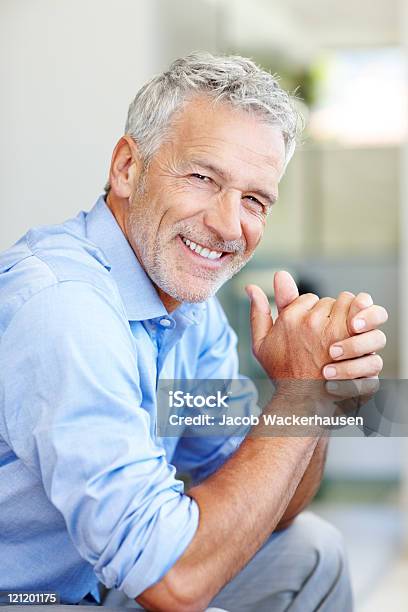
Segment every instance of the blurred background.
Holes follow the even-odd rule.
[[[383,375],[387,378],[408,378],[408,289],[408,152],[406,142],[408,12],[402,0],[193,0],[2,0],[0,4],[0,75],[2,86],[0,105],[0,250],[10,245],[30,226],[59,221],[91,208],[106,182],[111,152],[123,131],[128,105],[142,82],[167,66],[172,59],[193,50],[237,53],[251,57],[265,68],[281,76],[282,85],[297,92],[307,123],[306,132],[281,184],[279,205],[274,208],[260,249],[245,270],[222,290],[220,297],[238,335],[242,372],[255,377],[261,374],[249,351],[248,304],[242,287],[249,281],[261,285],[273,301],[272,276],[276,269],[289,269],[304,290],[335,296],[342,290],[367,291],[389,311]],[[346,536],[358,611],[408,610],[408,444],[404,438],[358,437],[332,440],[326,475],[313,509],[336,524]]]

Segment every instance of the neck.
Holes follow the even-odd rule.
[[[182,303],[177,300],[163,291],[153,283],[154,286],[160,298],[168,313],[171,313]]]

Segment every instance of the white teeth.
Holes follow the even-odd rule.
[[[211,251],[206,247],[204,247],[182,237],[183,242],[193,251],[194,251],[201,256],[205,258],[212,259],[216,259],[221,258],[222,252],[218,251]]]

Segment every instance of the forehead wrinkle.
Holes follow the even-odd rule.
[[[198,96],[189,101],[172,126],[170,142],[178,149],[179,154],[183,154],[186,147],[198,148],[203,147],[226,149],[231,156],[231,149],[249,153],[250,163],[259,166],[261,161],[269,166],[273,166],[276,174],[282,175],[285,155],[285,148],[283,134],[279,127],[271,125],[259,117],[230,105],[220,104],[215,114],[213,103],[206,97]]]
[[[279,155],[269,155],[255,151],[251,148],[227,142],[223,139],[219,138],[200,137],[202,138],[192,139],[182,148],[198,162],[200,161],[200,153],[209,155],[210,157],[219,159],[223,164],[226,150],[225,146],[223,149],[217,147],[218,141],[225,145],[230,149],[226,152],[231,154],[231,158],[238,163],[241,169],[243,163],[259,170],[264,170],[264,166],[268,166],[268,171],[279,178],[282,170],[281,165],[281,159]],[[233,176],[231,170],[224,168],[220,168],[226,180],[232,180]],[[251,154],[249,158],[243,159],[239,152],[242,148]],[[204,161],[211,165],[211,159],[205,159]],[[266,182],[270,182],[270,177],[266,177]],[[212,142],[208,143],[208,140],[217,142]],[[265,182],[263,177],[261,181]]]
[[[243,150],[248,152],[251,158],[253,157],[258,158],[256,161],[248,160],[248,163],[255,165],[259,165],[259,158],[269,165],[272,165],[280,162],[280,158],[279,154],[274,153],[271,151],[268,153],[263,153],[245,144],[229,141],[224,138],[219,138],[215,136],[201,136],[196,137],[192,137],[183,142],[183,148],[189,149],[190,148],[200,148],[204,150],[210,150],[220,144],[223,149],[228,148],[233,150],[233,154],[237,150]]]

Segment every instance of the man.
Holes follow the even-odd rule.
[[[247,437],[239,446],[234,438],[159,438],[155,436],[157,380],[162,379],[237,379],[236,339],[215,296],[216,290],[249,260],[261,238],[267,216],[278,196],[278,184],[294,148],[298,118],[290,99],[272,77],[244,58],[194,54],[173,63],[168,71],[143,86],[129,109],[126,131],[114,150],[106,194],[91,211],[61,225],[33,229],[0,257],[1,333],[0,356],[0,494],[1,590],[56,590],[64,603],[77,603],[84,598],[98,600],[97,583],[116,588],[148,610],[203,610],[211,603],[232,610],[350,610],[352,606],[347,567],[340,536],[334,528],[311,514],[300,514],[320,486],[327,441],[317,433],[302,437]],[[280,313],[274,325],[265,294],[256,286],[249,286],[254,354],[272,379],[349,379],[378,376],[383,364],[377,352],[385,345],[385,335],[377,329],[388,315],[365,294],[341,293],[337,300],[307,294],[299,297],[291,276],[282,272],[275,277],[275,294]],[[175,468],[191,471],[195,483],[187,493],[175,475]]]

